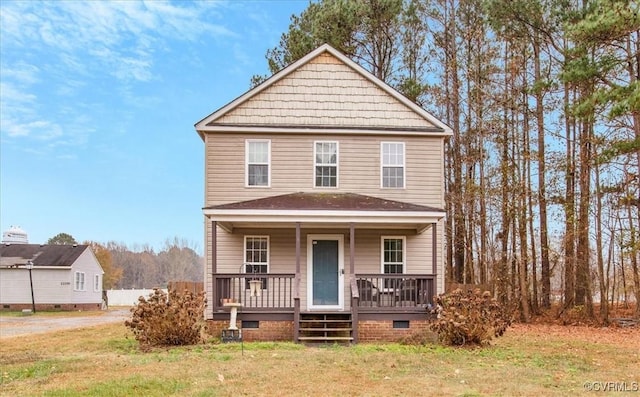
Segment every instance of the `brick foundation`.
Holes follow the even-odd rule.
[[[358,339],[360,343],[397,342],[416,335],[416,334],[428,334],[429,320],[409,320],[409,328],[393,328],[393,320],[366,320],[360,322],[358,326]],[[293,321],[270,321],[260,320],[258,328],[248,328],[242,329],[242,334],[244,341],[294,341],[294,330]],[[213,336],[222,336],[222,330],[228,328],[229,322],[218,320],[207,320],[207,327],[209,334]]]
[[[242,336],[244,341],[294,341],[293,322],[291,321],[268,321],[260,320],[258,328],[248,328],[242,329]],[[218,336],[222,335],[222,330],[228,328],[229,324],[229,321],[209,320],[207,322],[207,330],[210,335],[214,336]]]
[[[393,320],[368,320],[366,321],[360,321],[358,327],[358,341],[362,343],[373,342],[395,342],[400,341],[417,333],[424,333],[428,332],[429,320],[409,320],[409,328],[393,328]]]

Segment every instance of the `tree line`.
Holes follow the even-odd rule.
[[[455,134],[446,143],[446,278],[449,282],[489,284],[501,302],[518,305],[523,321],[559,302],[564,309],[582,308],[588,316],[594,316],[594,303],[600,302],[599,315],[607,322],[611,304],[637,302],[640,297],[640,186],[640,21],[638,2],[620,0],[318,0],[292,18],[278,45],[265,53],[272,74],[327,42],[451,126]],[[267,76],[253,76],[251,85],[259,84]]]
[[[103,244],[91,241],[82,243],[90,246],[104,272],[103,279],[103,289],[128,289],[166,287],[170,281],[191,281],[202,282],[204,277],[204,258],[197,253],[195,246],[186,240],[175,237],[171,240],[167,239],[158,252],[148,245],[129,247],[125,243],[110,242]],[[79,244],[72,236],[66,233],[60,233],[48,240],[47,244]]]

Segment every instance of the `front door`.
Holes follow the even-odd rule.
[[[344,278],[343,274],[342,255],[342,236],[314,235],[309,235],[308,239],[310,255],[310,260],[308,264],[308,285],[310,286],[308,296],[310,309],[343,309],[343,282]]]

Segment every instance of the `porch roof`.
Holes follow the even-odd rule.
[[[211,220],[215,220],[224,228],[230,231],[237,227],[291,227],[299,221],[303,227],[346,227],[353,222],[357,227],[413,229],[420,233],[430,225],[445,217],[445,211],[439,208],[351,193],[310,193],[298,192],[252,200],[205,207],[204,214]]]

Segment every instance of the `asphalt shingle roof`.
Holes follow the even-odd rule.
[[[29,244],[2,244],[0,247],[0,257],[5,258],[21,258],[20,265],[24,264],[28,260],[32,260],[35,267],[40,266],[51,266],[70,267],[87,248],[87,245],[51,245]]]
[[[384,199],[352,193],[307,193],[300,192],[252,200],[206,207],[204,209],[255,210],[337,210],[351,211],[355,210],[366,211],[413,211],[444,212],[443,209],[427,206]]]

